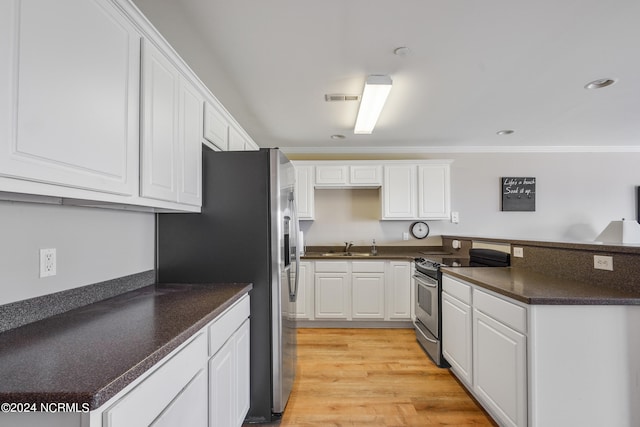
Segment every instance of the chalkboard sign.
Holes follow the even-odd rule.
[[[502,203],[502,211],[535,211],[536,183],[536,179],[533,177],[501,177]]]

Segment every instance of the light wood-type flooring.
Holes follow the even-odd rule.
[[[447,369],[438,368],[426,355],[416,341],[414,331],[410,329],[298,329],[298,356],[297,375],[291,397],[279,426],[284,427],[320,426],[325,427],[454,426],[496,426],[489,416],[485,413]]]

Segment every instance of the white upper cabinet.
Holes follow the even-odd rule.
[[[205,140],[211,143],[220,151],[228,151],[229,125],[223,114],[212,104],[208,102],[205,102],[204,111],[204,136]]]
[[[325,188],[330,187],[379,187],[382,183],[382,167],[378,164],[363,165],[363,164],[358,165],[346,163],[324,162],[317,162],[315,170],[315,187]]]
[[[298,219],[303,220],[313,220],[315,215],[314,202],[314,187],[313,182],[314,170],[314,166],[310,165],[300,165],[293,161],[296,173],[295,195],[296,193],[296,204],[298,215]]]
[[[246,146],[246,142],[243,136],[236,128],[231,126],[229,129],[228,150],[231,151],[244,151]]]
[[[317,165],[315,172],[315,186],[332,185],[346,185],[348,182],[348,165]]]
[[[384,182],[382,190],[383,200],[383,206],[382,219],[397,219],[399,220],[416,218],[417,194],[416,165],[397,165],[385,165],[384,170]]]
[[[70,0],[60,1],[37,0],[27,1],[7,0],[0,3],[0,134],[0,175],[32,181],[130,196],[137,193],[140,37],[132,25],[109,1]]]
[[[201,155],[202,109],[203,101],[197,90],[183,77],[175,65],[159,50],[151,43],[146,41],[143,45],[143,59],[142,72],[143,88],[142,93],[141,196],[168,201],[197,205],[201,205]]]
[[[417,162],[413,164],[386,164],[384,168],[383,201],[382,220],[390,220],[430,219],[437,220],[450,218],[450,166],[448,162]]]
[[[230,151],[249,151],[258,150],[258,146],[254,143],[242,132],[234,126],[229,126],[228,149]]]
[[[418,165],[418,217],[432,219],[448,219],[450,216],[450,169],[449,164],[432,164],[428,165]]]
[[[203,117],[202,112],[202,97],[195,87],[183,81],[180,92],[180,112],[179,123],[180,137],[178,143],[179,151],[178,166],[178,203],[201,206],[202,202],[202,153],[201,134]]]
[[[130,0],[7,0],[0,2],[0,149],[0,190],[7,199],[23,200],[25,194],[34,196],[31,201],[53,202],[48,196],[67,199],[63,203],[94,206],[112,206],[131,205],[140,210],[198,212],[201,205],[201,144],[220,150],[258,150],[256,144]]]

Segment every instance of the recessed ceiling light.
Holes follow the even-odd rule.
[[[590,82],[583,87],[586,89],[598,89],[610,86],[618,82],[614,79],[606,78],[601,79],[595,80]]]
[[[404,56],[408,56],[411,52],[411,51],[408,47],[404,47],[403,45],[403,47],[399,47],[395,49],[394,49],[393,53],[396,55],[404,57]]]
[[[514,133],[515,132],[514,130],[506,129],[505,130],[501,130],[496,132],[497,135],[510,135]]]
[[[334,140],[342,140],[346,139],[346,136],[341,134],[334,134],[333,136],[332,134],[330,138]]]

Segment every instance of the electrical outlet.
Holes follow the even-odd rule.
[[[513,247],[513,256],[515,257],[522,258],[523,256],[523,248],[521,247]]]
[[[613,271],[613,258],[610,256],[604,256],[594,255],[594,269]]]
[[[52,276],[56,275],[56,248],[51,248],[49,249],[40,249],[40,278]]]
[[[409,233],[407,232],[403,232],[403,240],[407,241],[408,239],[409,241]]]
[[[459,212],[455,211],[454,211],[452,212],[451,213],[451,222],[456,224],[459,223]]]

